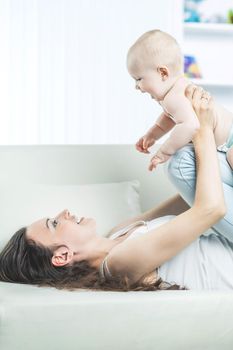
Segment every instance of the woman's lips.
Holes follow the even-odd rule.
[[[81,223],[84,219],[84,217],[78,218],[76,216],[76,223],[79,224],[80,224],[80,221]]]
[[[78,218],[80,217],[75,216],[75,222],[78,224],[82,223],[80,222],[84,220],[84,217]]]

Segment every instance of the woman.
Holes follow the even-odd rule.
[[[194,202],[191,209],[180,196],[176,196],[157,207],[137,217],[119,225],[112,230],[110,238],[97,236],[95,220],[88,218],[77,219],[66,210],[53,219],[45,218],[39,220],[15,233],[0,255],[0,280],[4,281],[34,284],[59,288],[74,289],[80,288],[123,291],[134,290],[186,289],[233,289],[233,282],[231,274],[222,276],[222,286],[208,259],[214,254],[220,255],[219,264],[224,263],[232,270],[233,266],[233,244],[225,238],[216,234],[208,236],[201,236],[207,229],[220,222],[226,212],[219,167],[213,133],[214,114],[212,108],[212,99],[200,89],[189,88],[186,95],[191,101],[200,121],[201,126],[193,139],[197,164],[197,176]],[[195,264],[195,271],[185,271],[184,267],[192,268]],[[167,284],[166,279],[171,280]]]

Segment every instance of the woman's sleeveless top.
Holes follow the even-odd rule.
[[[233,290],[233,243],[222,236],[214,232],[212,232],[207,235],[202,235],[174,257],[160,266],[155,272],[164,281],[180,285],[192,290]],[[136,226],[136,228],[126,240],[135,238],[146,233],[172,219],[174,216],[169,215],[146,222],[142,221],[134,223],[123,229],[113,234],[110,239],[116,238],[129,231],[132,227]],[[107,263],[107,255],[101,265],[99,271],[100,275],[106,279],[111,276]]]

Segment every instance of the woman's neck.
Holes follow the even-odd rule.
[[[83,247],[80,250],[77,254],[76,261],[80,261],[85,260],[91,267],[98,268],[100,265],[102,261],[109,253],[114,247],[120,243],[119,241],[100,236],[94,238]]]
[[[126,227],[126,231],[120,231],[118,236],[113,239],[101,236],[96,236],[83,247],[77,255],[76,261],[86,260],[90,266],[98,269],[103,260],[110,252],[113,249],[119,244],[121,243],[137,229],[141,225],[145,225],[145,221],[136,221],[135,223],[131,224]]]

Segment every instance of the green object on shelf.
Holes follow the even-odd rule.
[[[233,24],[233,9],[231,9],[228,11],[227,22]]]

